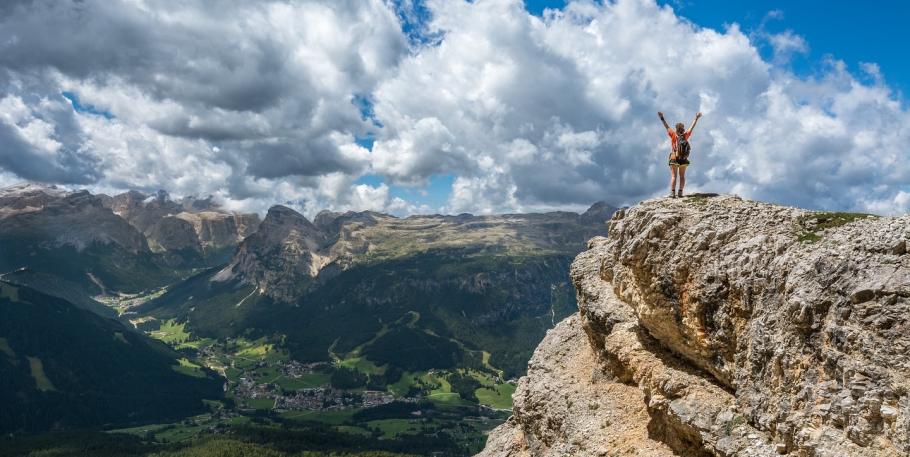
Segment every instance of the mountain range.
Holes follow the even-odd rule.
[[[46,307],[15,315],[36,340],[53,340],[56,335],[75,335],[90,326],[109,347],[106,371],[131,370],[136,362],[146,367],[149,380],[175,375],[199,383],[221,377],[227,399],[208,387],[185,388],[185,405],[166,411],[109,408],[104,414],[86,415],[85,425],[124,424],[201,408],[203,398],[226,402],[224,407],[277,409],[308,389],[335,388],[343,398],[367,390],[383,392],[391,399],[509,406],[510,380],[523,374],[531,352],[548,328],[575,310],[575,295],[567,276],[569,264],[591,236],[606,234],[606,222],[616,208],[600,202],[582,214],[563,212],[477,216],[468,214],[397,217],[375,212],[321,212],[311,221],[291,208],[276,204],[263,217],[226,211],[209,198],[172,199],[166,192],[146,193],[131,191],[113,196],[29,184],[0,189],[0,271],[6,288],[36,299],[4,302],[9,312],[18,313],[25,303],[41,302]],[[10,409],[18,419],[8,419],[0,429],[12,432],[71,427],[72,423],[24,420],[20,410],[51,395],[25,361],[40,358],[54,387],[61,386],[66,365],[78,380],[78,367],[91,367],[99,354],[91,344],[76,344],[63,351],[26,349],[20,337],[3,328],[10,370],[18,370],[19,382],[3,393],[28,400]],[[121,391],[100,383],[100,392],[154,401],[142,385],[122,380]],[[281,375],[302,363],[309,374]],[[74,316],[51,325],[47,314]],[[60,406],[71,402],[67,397],[56,397]]]

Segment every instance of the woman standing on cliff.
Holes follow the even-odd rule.
[[[682,197],[685,184],[685,175],[686,169],[690,162],[688,159],[690,148],[688,141],[698,121],[702,115],[700,112],[697,113],[690,128],[686,132],[684,124],[678,122],[674,131],[667,123],[662,112],[658,112],[659,117],[665,128],[671,140],[671,153],[669,157],[669,165],[671,174],[670,187],[671,187],[670,198]],[[677,173],[679,176],[679,191],[677,195],[676,190]]]

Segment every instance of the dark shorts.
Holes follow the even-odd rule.
[[[675,160],[671,159],[669,161],[669,166],[672,167],[686,167],[690,164],[690,160],[686,159],[679,158]]]

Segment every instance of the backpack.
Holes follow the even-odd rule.
[[[677,139],[676,144],[676,155],[678,159],[687,159],[690,153],[691,148],[689,143],[686,138],[685,134],[676,134]]]

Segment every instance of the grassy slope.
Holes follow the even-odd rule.
[[[155,255],[147,252],[138,254],[130,252],[114,244],[93,244],[80,251],[69,245],[57,247],[46,247],[48,243],[40,238],[32,239],[19,237],[11,239],[0,239],[0,245],[5,246],[0,252],[0,271],[5,272],[24,267],[36,272],[52,275],[70,283],[80,286],[87,295],[96,295],[103,292],[97,283],[89,277],[88,272],[110,291],[133,293],[175,282],[180,279],[180,274],[159,264]]]
[[[0,392],[0,431],[35,431],[58,427],[79,427],[177,417],[203,410],[202,398],[217,398],[221,396],[221,383],[210,371],[198,369],[191,375],[183,374],[191,368],[181,364],[179,356],[164,345],[129,330],[116,321],[102,318],[59,299],[29,289],[0,282],[0,336],[5,350],[0,355],[0,378],[5,383]]]

